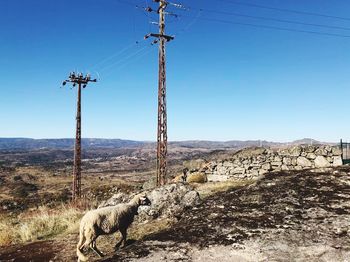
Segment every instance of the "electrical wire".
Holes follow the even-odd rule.
[[[104,73],[103,75],[103,79],[105,79],[112,75],[113,74],[121,70],[126,67],[130,64],[140,60],[142,58],[154,50],[150,48],[151,49],[145,50],[147,51],[140,54],[142,55],[135,56],[124,63],[115,68],[111,68]],[[144,51],[145,49],[141,50]],[[151,44],[150,46],[152,47]],[[108,72],[109,71],[111,72]]]
[[[102,66],[107,62],[123,54],[136,45],[137,45],[137,41],[133,43],[128,45],[122,49],[111,55],[103,59],[95,64],[89,67],[92,69],[96,69],[100,66]]]
[[[249,15],[245,14],[235,13],[224,11],[215,10],[199,8],[195,9],[201,10],[205,12],[207,12],[219,14],[229,15],[233,16],[250,18],[263,20],[279,22],[283,23],[294,24],[310,26],[325,28],[332,29],[346,30],[350,30],[350,28],[348,27],[335,26],[318,24],[312,23],[303,22],[292,20],[279,19],[275,18],[266,17]]]
[[[337,16],[319,13],[302,11],[290,9],[283,8],[279,8],[270,6],[261,5],[249,3],[245,3],[229,0],[219,0],[219,1],[228,3],[232,4],[237,5],[252,7],[277,11],[284,12],[292,13],[304,15],[315,16],[329,18],[343,20],[350,21],[350,18],[346,17]]]
[[[145,49],[148,47],[146,46],[143,47],[135,52],[134,52],[127,56],[122,59],[119,60],[102,68],[101,70],[100,68],[100,72],[102,72],[108,69],[117,65],[119,65],[123,63],[129,59],[134,58],[132,57],[136,56]]]
[[[335,33],[319,32],[315,31],[303,30],[288,28],[274,26],[264,25],[255,24],[249,23],[237,22],[226,20],[211,18],[200,17],[197,19],[215,22],[230,24],[240,25],[253,27],[260,28],[272,29],[273,30],[286,31],[311,34],[328,36],[335,37],[350,38],[350,35],[339,34]],[[182,15],[184,17],[190,17],[192,16],[188,16]]]

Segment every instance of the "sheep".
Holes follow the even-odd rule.
[[[116,250],[123,242],[123,246],[126,246],[127,230],[132,223],[140,205],[151,205],[150,201],[145,194],[138,194],[129,203],[125,203],[114,206],[105,207],[89,211],[82,217],[80,224],[80,228],[79,241],[77,245],[77,251],[78,261],[87,261],[87,257],[81,252],[85,248],[91,248],[98,256],[103,257],[104,255],[96,246],[96,239],[101,235],[113,234],[119,230],[123,238],[115,245]]]

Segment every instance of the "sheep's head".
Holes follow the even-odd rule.
[[[139,205],[144,205],[149,206],[151,205],[151,201],[149,199],[146,195],[146,194],[142,195],[141,195],[139,199]]]

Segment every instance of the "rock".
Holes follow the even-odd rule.
[[[288,171],[289,169],[289,167],[288,166],[283,164],[281,168],[283,171]]]
[[[246,170],[245,168],[237,167],[237,168],[230,170],[230,172],[228,173],[233,174],[243,174],[247,171]]]
[[[250,173],[252,177],[258,177],[259,175],[259,171],[257,170],[252,170]]]
[[[306,157],[309,159],[314,160],[316,157],[317,156],[313,153],[308,153]]]
[[[296,147],[292,147],[289,151],[291,156],[300,156],[301,152],[301,148],[297,146]]]
[[[328,154],[327,150],[324,148],[318,148],[317,150],[316,148],[315,154],[319,156],[327,156]]]
[[[261,168],[264,170],[269,171],[271,170],[271,164],[270,163],[267,163],[263,164]]]
[[[340,148],[338,147],[334,147],[333,146],[332,151],[333,156],[341,156],[342,154],[342,152]]]
[[[109,199],[105,201],[102,201],[98,207],[99,208],[109,206],[113,206],[122,203],[124,203],[130,200],[130,196],[127,194],[121,192],[116,194],[115,194]]]
[[[306,153],[312,153],[316,150],[316,146],[310,145],[309,145],[305,147],[304,150]]]
[[[315,163],[315,167],[317,168],[321,168],[330,167],[330,164],[324,156],[322,156],[318,155],[315,159],[314,161]]]
[[[291,165],[292,163],[292,159],[288,157],[284,157],[283,160],[283,164],[287,165]]]
[[[282,162],[282,160],[280,156],[275,156],[274,161],[275,162]]]
[[[268,170],[264,169],[260,169],[258,174],[260,175],[264,175],[264,174],[268,173]]]
[[[312,165],[311,161],[309,160],[305,157],[301,157],[303,156],[297,158],[297,165],[303,167],[311,167]]]
[[[271,165],[274,167],[281,167],[282,166],[282,162],[271,162]]]
[[[334,156],[333,161],[333,166],[335,167],[343,165],[342,157],[340,156]]]
[[[173,218],[179,218],[185,209],[199,205],[201,201],[198,192],[194,190],[191,186],[180,183],[175,184],[168,184],[164,186],[153,189],[154,190],[145,191],[152,204],[149,206],[141,206],[138,211],[138,215],[136,218],[136,222],[156,219],[160,217]],[[111,198],[106,201],[102,202],[99,206],[99,208],[106,206],[111,206],[116,205],[120,203],[125,203],[132,199],[133,195],[129,195],[121,193],[118,193]]]
[[[220,182],[228,180],[230,177],[227,175],[216,175],[212,174],[214,175],[207,175],[207,178],[208,182]]]

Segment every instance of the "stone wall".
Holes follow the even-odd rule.
[[[264,148],[252,148],[241,150],[235,154],[229,159],[219,161],[207,162],[201,160],[197,160],[191,163],[186,164],[192,173],[200,172],[206,174],[209,181],[221,181],[233,178],[238,179],[250,179],[255,178],[268,172],[286,170],[299,170],[315,168],[322,168],[333,167],[342,165],[341,151],[339,147],[325,146],[297,146],[283,149],[275,150]]]

